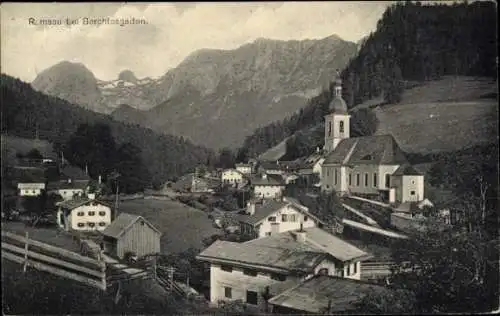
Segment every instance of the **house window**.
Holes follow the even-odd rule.
[[[271,236],[271,232],[267,232],[266,231],[265,236]]]
[[[35,190],[32,190],[32,193],[35,194]]]
[[[276,216],[270,216],[269,218],[268,216],[268,221],[271,222],[275,222],[276,220]]]
[[[95,201],[94,203],[93,201],[92,206],[97,206],[98,205]]]
[[[282,222],[287,222],[288,221],[287,214],[282,214]]]
[[[357,263],[356,261],[353,265],[353,274],[357,274]]]
[[[337,184],[337,169],[333,170],[335,171],[334,177],[335,175],[334,182],[336,186]]]
[[[273,273],[272,275],[271,273],[271,279],[279,281],[286,281],[286,275],[281,274],[277,274]]]
[[[304,222],[308,221],[308,216],[304,216]]]
[[[225,298],[232,298],[232,288],[228,287],[224,287]]]
[[[99,225],[100,226],[102,227],[106,225],[106,223],[104,222],[100,222]]]
[[[411,195],[415,195],[415,191],[411,191],[410,193]]]
[[[358,174],[360,173],[356,174],[356,186],[360,186],[360,174]]]
[[[340,121],[339,125],[339,129],[340,133],[344,133],[344,122],[342,121]]]
[[[77,216],[84,216],[84,212],[77,212]]]
[[[101,216],[105,216],[106,214],[106,212],[104,211],[100,211],[99,214]]]
[[[243,272],[244,275],[251,276],[255,276],[253,277],[257,276],[258,272],[257,274],[257,271],[249,269],[244,269]]]
[[[350,187],[352,184],[352,175],[349,173],[348,179],[349,185]]]
[[[221,270],[224,271],[228,272],[232,272],[232,268],[231,266],[221,265]]]
[[[77,226],[80,227],[84,227],[84,224],[82,223],[78,223]]]
[[[386,188],[390,188],[390,174],[385,174],[385,184]]]
[[[329,125],[328,136],[331,136],[332,130],[332,123],[333,122],[329,121]]]
[[[289,214],[289,221],[292,222],[296,222],[296,215],[295,214],[291,214],[290,216]]]
[[[93,222],[89,222],[88,225],[90,227],[94,227],[95,225],[95,223]]]
[[[369,183],[369,177],[368,173],[365,173],[365,187],[368,187]]]
[[[320,275],[328,275],[328,270],[327,268],[323,268],[319,270],[318,273]]]
[[[377,173],[374,173],[373,176],[373,187],[377,187]]]
[[[257,305],[258,303],[258,293],[254,291],[248,291],[247,289],[246,296],[246,301],[248,304]]]
[[[94,216],[95,214],[95,212],[93,211],[89,211],[88,214],[90,216]]]

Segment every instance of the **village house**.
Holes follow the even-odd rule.
[[[29,169],[17,170],[16,174],[17,190],[19,196],[24,197],[35,197],[40,195],[46,190],[47,182],[43,169],[37,169]]]
[[[222,184],[229,184],[235,186],[237,186],[241,184],[245,181],[243,173],[235,169],[226,169],[222,172],[221,176],[221,180]]]
[[[350,138],[349,114],[341,93],[341,81],[338,77],[335,83],[335,96],[330,105],[331,113],[325,116],[325,159],[322,165],[321,179],[322,191],[329,191],[334,190],[340,194],[355,194],[371,196],[380,196],[392,203],[403,203],[409,201],[419,201],[424,199],[423,176],[410,166],[403,152],[392,135],[367,136]]]
[[[261,295],[267,288],[283,282],[300,282],[319,274],[338,276],[360,280],[361,261],[372,257],[358,248],[316,227],[312,227],[301,230],[284,232],[264,238],[256,239],[242,243],[223,241],[218,240],[198,255],[196,259],[210,263],[210,302],[216,303],[220,301],[235,300],[239,299],[251,305],[259,305],[263,303]]]
[[[252,200],[247,203],[247,215],[240,216],[240,230],[243,234],[257,238],[267,237],[279,233],[287,231],[296,230],[301,227],[305,228],[321,226],[322,222],[315,216],[309,212],[308,208],[302,205],[296,200],[292,198],[283,197],[283,200]]]
[[[84,171],[77,167],[71,166],[66,166],[63,168],[61,168],[60,172],[59,181],[53,181],[48,183],[47,188],[48,193],[57,194],[61,196],[63,200],[67,200],[71,199],[76,196],[82,196],[87,193],[89,185],[90,178]]]
[[[281,176],[263,173],[259,176],[255,176],[250,180],[254,190],[254,198],[275,199],[280,199],[285,189],[285,183]]]
[[[324,314],[328,315],[342,313],[358,313],[362,312],[357,304],[361,301],[368,292],[385,293],[390,291],[388,288],[367,282],[334,276],[324,275],[317,275],[309,279],[280,293],[269,300],[273,314]]]
[[[58,206],[57,217],[57,223],[59,227],[67,231],[73,230],[76,231],[102,231],[108,226],[109,226],[112,220],[112,208],[106,203],[95,199],[95,194],[87,194],[89,196],[79,197],[61,202]]]
[[[160,253],[160,242],[161,232],[147,220],[141,216],[124,213],[120,213],[118,217],[102,232],[105,252],[118,258],[123,259],[127,253],[132,253],[136,256],[141,257],[148,255]]]
[[[299,170],[299,174],[305,176],[310,176],[314,174],[321,178],[322,165],[325,159],[321,153],[319,153],[319,148],[317,152],[317,153],[311,155],[305,158],[300,165]]]
[[[245,175],[251,174],[253,168],[251,164],[250,164],[239,163],[235,165],[236,170]]]
[[[263,162],[259,162],[258,169],[258,173],[263,173],[275,175],[281,175],[285,172],[286,168],[285,167],[281,165],[279,161],[272,162],[268,161],[261,161]]]

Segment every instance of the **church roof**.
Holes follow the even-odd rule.
[[[408,162],[403,151],[402,151],[392,135],[380,135],[378,136],[368,136],[343,139],[333,151],[327,155],[323,164],[325,165],[332,164],[357,165],[363,164],[390,165],[394,165],[407,164]]]
[[[347,104],[346,103],[341,96],[337,96],[330,102],[329,107],[329,111],[338,114],[348,114]]]
[[[408,175],[412,175],[419,176],[423,175],[422,173],[415,169],[412,165],[406,164],[401,166],[392,174],[396,176]]]

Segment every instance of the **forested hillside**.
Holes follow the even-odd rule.
[[[38,131],[39,138],[58,144],[63,144],[67,142],[72,134],[76,132],[81,124],[100,124],[109,125],[112,134],[117,144],[129,143],[140,149],[142,159],[149,171],[151,183],[159,184],[170,178],[183,174],[199,164],[204,164],[209,160],[214,161],[213,152],[203,147],[196,146],[181,137],[157,134],[149,129],[134,125],[129,125],[112,120],[109,116],[89,111],[60,99],[45,95],[32,89],[30,85],[12,77],[2,74],[1,79],[2,111],[2,133],[29,138],[33,138]]]
[[[351,109],[358,104],[376,98],[380,99],[380,103],[398,103],[405,88],[412,87],[415,83],[438,78],[445,76],[483,76],[496,77],[497,68],[496,63],[496,5],[492,2],[457,3],[452,5],[424,5],[417,3],[404,2],[396,4],[388,8],[378,23],[377,30],[365,40],[358,54],[342,72],[344,98]],[[257,129],[251,136],[247,137],[239,151],[239,157],[255,156],[276,145],[284,139],[299,131],[305,130],[322,123],[330,101],[333,97],[331,88],[311,99],[305,108],[285,119]],[[368,107],[364,109],[352,112],[351,136],[372,134],[377,128],[378,122],[376,115]],[[309,146],[314,148],[320,140],[316,137],[304,145],[300,138],[306,139],[304,135],[289,139],[289,148]]]

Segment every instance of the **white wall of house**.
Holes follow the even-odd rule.
[[[252,169],[251,166],[236,166],[236,170],[244,174],[250,174],[252,173]]]
[[[58,191],[57,189],[57,194],[58,194],[64,199],[62,200],[67,200],[74,199],[72,198],[76,195],[83,195],[84,191],[83,189],[59,189]]]
[[[243,180],[243,176],[240,172],[235,169],[226,169],[228,170],[224,170],[221,175],[221,179],[222,183],[230,183],[232,184],[237,183],[241,183]]]
[[[45,189],[45,183],[18,183],[18,192],[20,196],[36,196],[41,195],[43,189],[44,191]]]
[[[303,228],[316,227],[317,225],[314,219],[309,216],[304,214],[293,207],[289,205],[278,210],[265,219],[260,222],[261,225],[258,231],[258,238],[266,237],[274,234],[283,232],[288,231],[300,229],[300,225],[303,224]]]
[[[284,186],[276,185],[254,185],[254,196],[260,198],[277,198],[281,197],[285,187]]]
[[[383,190],[387,190],[392,187],[394,187],[391,182],[389,187],[386,184],[386,176],[388,175],[389,178],[393,178],[391,176],[399,167],[399,165],[380,165],[378,169],[379,175],[378,180],[379,184],[379,188]]]
[[[346,173],[347,180],[348,186],[350,191],[354,193],[367,194],[378,194],[379,186],[379,176],[378,172],[379,166],[377,165],[364,164],[360,165],[357,165]],[[349,173],[351,177],[351,181],[349,186]]]
[[[420,201],[424,199],[424,175],[403,175],[402,178],[402,187],[398,189],[400,189],[402,193],[402,198],[401,202],[408,202],[406,201],[415,202]]]
[[[68,217],[71,229],[79,231],[93,231],[97,230],[101,231],[105,229],[111,222],[111,211],[110,207],[97,203],[94,206],[92,201],[89,205],[84,205],[73,209]]]
[[[225,271],[221,269],[221,265],[215,264],[211,264],[210,269],[210,300],[212,303],[216,303],[220,300],[226,301],[237,300],[239,299],[246,303],[247,295],[247,291],[252,291],[257,292],[258,304],[262,301],[261,293],[264,291],[266,286],[270,286],[284,281],[276,280],[271,278],[271,273],[269,272],[258,271],[257,276],[252,276],[244,274],[243,269],[228,265],[232,270],[231,272]],[[225,288],[230,288],[231,296],[226,298],[226,292]],[[286,276],[286,280],[294,279],[299,280],[299,278],[295,276]]]

